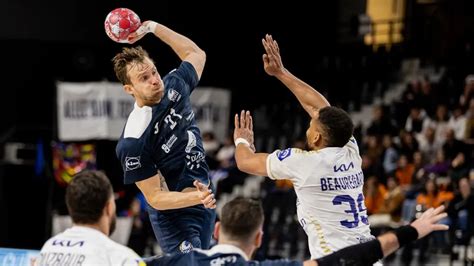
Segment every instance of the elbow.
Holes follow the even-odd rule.
[[[198,47],[197,47],[195,52],[202,61],[205,62],[207,57],[206,53],[205,52],[205,51]]]

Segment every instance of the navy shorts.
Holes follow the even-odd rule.
[[[216,216],[215,209],[208,209],[201,205],[197,205],[190,207],[179,209],[160,211],[153,208],[147,204],[148,211],[152,227],[159,244],[163,251],[168,254],[185,253],[189,252],[194,248],[208,249],[213,232]]]

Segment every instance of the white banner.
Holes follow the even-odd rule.
[[[60,141],[79,141],[95,139],[102,139],[117,140],[120,136],[129,114],[133,108],[134,98],[124,92],[121,83],[103,82],[89,82],[83,83],[57,82],[58,133]]]
[[[133,108],[134,100],[130,95],[124,93],[121,83],[103,82],[87,82],[83,83],[63,82],[57,82],[57,88],[58,128],[60,141],[81,141],[95,139],[100,139],[117,140],[120,136],[129,114]],[[231,98],[231,94],[229,90],[209,87],[197,87],[191,95],[191,100],[196,119],[201,132],[212,131],[219,141],[223,141],[228,134],[229,117]]]
[[[217,139],[222,142],[229,134],[228,130],[231,99],[231,93],[229,90],[209,87],[198,87],[191,93],[191,100],[198,125],[202,134],[208,131],[213,132]]]

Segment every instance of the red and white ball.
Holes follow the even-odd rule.
[[[118,8],[111,11],[107,16],[104,23],[106,34],[114,41],[120,43],[128,43],[128,35],[134,32],[140,27],[141,23],[139,16],[133,11],[127,8]]]

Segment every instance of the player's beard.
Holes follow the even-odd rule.
[[[116,214],[114,214],[111,219],[110,222],[109,232],[109,236],[111,236],[115,230],[116,228]]]

